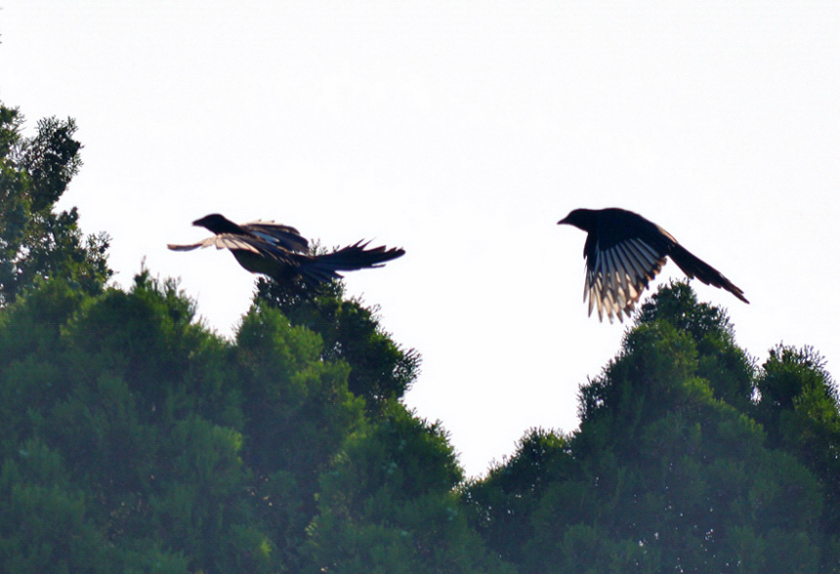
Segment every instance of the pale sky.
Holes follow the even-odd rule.
[[[654,220],[745,291],[749,306],[720,290],[694,283],[700,299],[728,307],[738,342],[761,363],[775,344],[813,345],[836,375],[840,352],[838,262],[840,196],[840,3],[598,2],[260,2],[7,0],[0,11],[0,99],[25,113],[31,134],[39,117],[76,117],[85,164],[60,205],[79,207],[84,232],[106,231],[114,238],[109,257],[119,285],[129,286],[143,259],[154,275],[179,277],[208,325],[227,337],[249,305],[255,280],[226,252],[170,253],[165,244],[194,242],[207,235],[190,221],[217,211],[238,222],[273,218],[330,247],[365,239],[406,249],[407,255],[381,269],[347,274],[348,291],[380,306],[382,323],[398,342],[423,354],[422,373],[405,400],[420,416],[444,424],[469,476],[481,475],[494,460],[513,453],[515,441],[534,425],[571,432],[577,427],[577,386],[596,376],[618,350],[624,327],[589,319],[582,301],[584,232],[555,223],[574,208],[624,207]],[[670,262],[657,282],[682,275]]]

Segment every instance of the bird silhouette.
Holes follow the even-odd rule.
[[[262,274],[284,283],[294,283],[300,281],[312,286],[342,278],[340,271],[351,271],[382,266],[385,262],[401,257],[405,253],[403,249],[380,247],[367,249],[369,242],[361,241],[330,253],[311,255],[308,241],[293,227],[268,221],[257,221],[241,224],[234,223],[219,214],[211,214],[193,222],[193,225],[204,227],[215,235],[196,243],[185,245],[168,244],[168,248],[175,251],[189,251],[199,248],[214,246],[218,249],[228,249],[243,268],[254,273]]]
[[[696,278],[706,284],[727,290],[745,303],[749,303],[740,289],[718,271],[682,247],[674,237],[660,226],[633,212],[617,208],[609,208],[600,210],[576,209],[557,223],[572,225],[588,233],[583,253],[587,266],[583,301],[589,300],[589,316],[596,305],[600,321],[605,313],[612,324],[614,314],[623,323],[623,314],[629,318],[642,293],[670,257],[689,278]]]

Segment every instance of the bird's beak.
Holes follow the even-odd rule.
[[[558,221],[557,225],[563,224],[568,224],[568,217]]]

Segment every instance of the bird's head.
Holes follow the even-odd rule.
[[[589,231],[592,227],[592,223],[595,217],[595,213],[593,210],[585,209],[575,209],[568,214],[565,218],[558,221],[558,225],[563,224],[573,225],[574,226],[585,231]]]
[[[216,234],[227,233],[244,233],[242,228],[219,214],[210,214],[193,222],[193,225],[203,227]]]

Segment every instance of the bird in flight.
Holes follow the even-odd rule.
[[[589,316],[596,305],[600,321],[605,313],[612,324],[614,314],[623,323],[622,313],[629,318],[643,291],[670,257],[689,278],[696,278],[705,284],[725,289],[745,303],[749,303],[742,291],[718,271],[695,256],[679,244],[675,238],[660,226],[633,212],[617,208],[599,210],[575,209],[557,223],[572,225],[588,233],[584,253],[586,272],[584,300],[589,299]]]
[[[196,243],[187,245],[168,244],[168,249],[176,251],[189,251],[199,248],[214,246],[218,249],[229,249],[241,266],[252,273],[264,274],[282,283],[293,283],[300,281],[313,286],[341,278],[339,271],[349,271],[382,266],[385,262],[404,256],[404,250],[396,248],[387,249],[383,246],[367,249],[369,242],[361,241],[330,253],[317,255],[309,253],[309,242],[293,227],[268,221],[256,221],[237,225],[219,214],[211,214],[195,221],[192,225],[204,227],[215,235]]]

